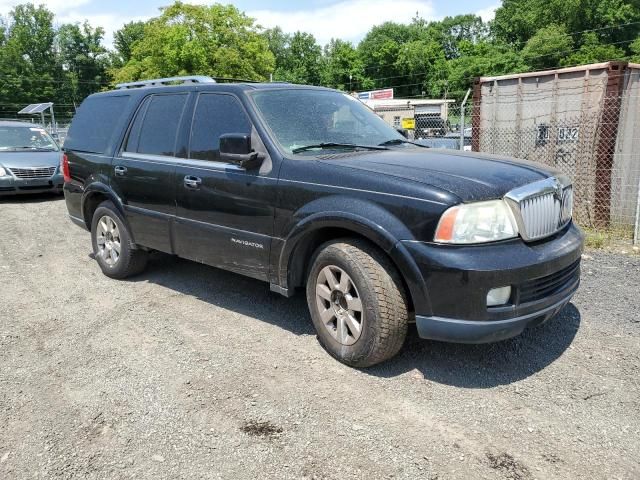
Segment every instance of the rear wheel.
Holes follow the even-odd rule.
[[[95,258],[104,274],[112,278],[121,279],[140,273],[146,267],[148,256],[147,252],[136,248],[132,242],[130,233],[120,213],[110,201],[105,201],[98,206],[93,216],[91,232],[93,250]]]
[[[408,306],[398,272],[385,255],[369,243],[358,239],[342,239],[325,244],[319,249],[309,273],[307,284],[307,299],[312,319],[322,346],[334,357],[345,364],[356,367],[368,367],[393,357],[401,348],[406,337],[408,322]]]

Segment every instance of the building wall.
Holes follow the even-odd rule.
[[[414,118],[414,109],[412,108],[391,109],[385,108],[376,108],[374,111],[387,123],[395,128],[401,128],[401,122],[403,118]],[[399,119],[400,124],[396,126],[394,123],[394,119]]]

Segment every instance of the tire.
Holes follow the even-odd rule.
[[[123,279],[140,273],[145,269],[148,259],[148,252],[136,248],[132,241],[131,235],[121,214],[110,200],[101,203],[95,211],[92,220],[91,233],[92,245],[95,258],[103,273],[110,278]]]
[[[407,300],[399,274],[394,266],[384,254],[368,242],[357,239],[340,239],[322,245],[315,256],[308,275],[306,293],[312,320],[322,346],[328,353],[341,362],[352,367],[365,368],[390,359],[398,353],[406,338],[409,320]],[[327,288],[333,283],[334,289]]]

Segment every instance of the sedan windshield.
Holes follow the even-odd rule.
[[[43,129],[39,127],[32,127],[28,126],[0,126],[0,151],[44,150],[51,151],[57,151],[58,147],[56,143],[48,133]]]
[[[308,89],[277,89],[273,90],[257,90],[252,93],[256,106],[282,148],[289,153],[316,152],[329,149],[335,150],[355,149],[388,145],[405,145],[406,139],[356,98],[339,92]]]

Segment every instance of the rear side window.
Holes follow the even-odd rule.
[[[108,96],[90,97],[85,100],[77,110],[68,134],[65,140],[65,149],[75,150],[103,154],[108,150],[111,139],[117,127],[121,125],[123,118],[127,113],[127,105],[130,95]]]
[[[187,94],[173,94],[171,95],[155,95],[147,98],[139,109],[129,135],[125,149],[128,152],[156,155],[175,156],[175,149],[176,139],[183,111],[187,98]]]
[[[251,134],[251,124],[239,101],[234,96],[219,94],[201,94],[198,99],[193,119],[190,146],[190,158],[204,160],[219,161],[220,157],[219,148],[219,139],[221,135],[230,133]]]

